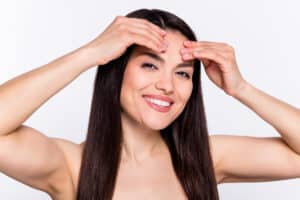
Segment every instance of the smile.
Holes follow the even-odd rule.
[[[144,98],[149,106],[153,109],[160,112],[168,112],[170,110],[173,103],[165,101],[152,98],[146,97],[144,97]]]

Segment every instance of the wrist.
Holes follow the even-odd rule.
[[[238,87],[236,91],[232,96],[233,97],[239,100],[243,99],[243,98],[247,92],[251,90],[252,86],[251,84],[244,80],[244,81],[241,82]]]
[[[76,58],[77,63],[78,61],[78,66],[80,69],[80,70],[84,71],[89,69],[96,65],[96,63],[91,60],[91,54],[89,48],[88,48],[84,46],[77,49],[73,52],[72,52]]]
[[[104,55],[104,51],[102,47],[93,45],[92,43],[88,43],[80,48],[85,59],[88,65],[92,67],[93,66],[103,65],[107,63],[103,56]]]

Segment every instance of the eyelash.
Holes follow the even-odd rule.
[[[151,68],[152,71],[154,69],[151,67],[155,67],[157,70],[157,68],[154,64],[148,63],[143,63],[142,66],[144,68]],[[183,74],[185,74],[181,76],[187,79],[190,79],[190,75],[188,73],[181,71],[178,73]]]

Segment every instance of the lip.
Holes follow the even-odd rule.
[[[170,111],[170,110],[172,106],[172,104],[168,105],[170,106],[164,107],[160,106],[150,102],[145,99],[146,103],[153,109],[159,112],[163,112],[164,113]]]
[[[174,102],[173,100],[167,97],[162,96],[158,95],[143,95],[144,98],[147,104],[153,109],[159,112],[164,112],[164,113],[169,111],[171,109],[172,105]],[[165,101],[170,103],[170,105],[165,107],[160,106],[150,102],[151,101],[146,100],[145,97],[161,100]]]
[[[148,94],[150,95],[146,94],[148,95],[143,95],[143,97],[146,97],[160,100],[168,102],[172,105],[174,103],[173,99],[170,98],[165,96],[157,95],[152,95]]]

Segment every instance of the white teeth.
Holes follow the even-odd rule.
[[[170,103],[165,101],[154,99],[149,98],[145,98],[146,100],[151,102],[152,103],[156,104],[157,105],[167,107],[165,106],[170,106]]]

